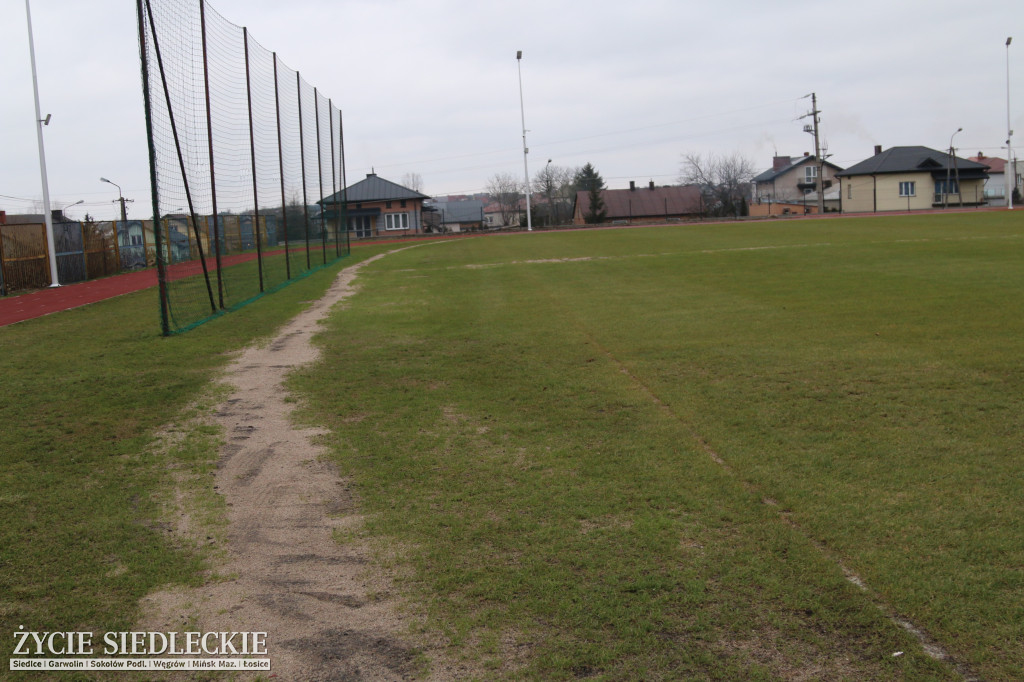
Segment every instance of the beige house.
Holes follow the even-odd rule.
[[[422,229],[423,203],[429,196],[379,177],[374,173],[368,173],[366,178],[319,202],[323,207],[328,220],[336,220],[339,214],[346,215],[350,236],[357,239],[403,236],[420,233]]]
[[[806,154],[802,157],[774,156],[772,168],[756,176],[753,180],[754,192],[750,202],[752,215],[779,215],[793,213],[817,213],[817,198],[816,194],[818,175],[822,174],[822,183],[827,199],[835,182],[835,174],[843,169],[828,161],[819,162],[816,157]],[[827,203],[826,210],[831,210]]]
[[[985,203],[984,185],[987,178],[987,166],[922,146],[894,147],[884,151],[877,145],[873,156],[837,174],[839,180],[843,213],[921,210],[954,206],[975,206]]]

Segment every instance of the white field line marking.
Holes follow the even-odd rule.
[[[647,253],[607,256],[592,256],[557,258],[517,260],[489,263],[475,263],[447,266],[440,268],[404,268],[394,272],[414,272],[432,270],[486,269],[517,265],[546,264],[559,264],[598,261],[704,254],[732,253],[826,247],[833,248],[842,248],[861,245],[898,244],[912,243],[947,242],[1012,239],[1018,239],[1024,236],[1020,234],[990,236],[984,235],[959,237],[880,240],[864,242],[823,242],[756,246]]]
[[[954,659],[941,644],[908,619],[902,616],[875,591],[871,589],[861,577],[849,568],[828,548],[792,519],[788,513],[781,509],[776,509],[780,520],[815,546],[826,559],[836,564],[847,580],[859,588],[875,606],[892,622],[913,636],[919,643],[925,653],[934,659],[945,662],[967,682],[977,682],[981,679],[974,675],[966,665]],[[613,354],[588,333],[591,342],[607,357],[659,408],[682,425],[702,450],[727,473],[737,478],[738,482],[749,492],[759,493],[757,486],[739,476],[735,471],[696,430],[693,426],[667,404],[645,383],[631,371]],[[763,504],[778,508],[778,502],[763,496]]]

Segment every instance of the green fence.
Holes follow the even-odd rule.
[[[324,199],[345,187],[342,115],[333,103],[249,35],[247,30],[224,19],[202,0],[137,0],[144,95],[150,151],[154,222],[163,334],[177,333],[231,310],[349,254],[346,211],[323,211]]]

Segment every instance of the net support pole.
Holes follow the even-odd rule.
[[[224,302],[223,285],[221,273],[222,265],[220,245],[220,232],[218,214],[212,124],[212,116],[209,81],[209,74],[207,50],[207,36],[205,16],[205,0],[199,0],[203,66],[204,90],[205,100],[210,180],[211,184],[212,218],[212,229],[217,276],[218,300],[220,308],[224,309]],[[195,228],[197,241],[199,241],[198,224]],[[209,225],[206,234],[211,234]]]
[[[327,113],[330,125],[331,172],[332,186],[332,197],[338,202],[337,189],[337,170],[335,152],[335,145],[333,117],[333,105],[331,99],[328,99],[328,109]],[[340,256],[340,238],[339,231],[337,226],[340,226],[340,204],[336,202],[335,217],[335,254],[336,258]],[[326,203],[324,206],[326,210]]]
[[[300,158],[303,189],[304,236],[306,251],[306,265],[307,269],[311,269],[309,230],[308,199],[307,195],[305,165],[304,132],[303,129],[301,77],[299,71],[296,72],[300,146]]]
[[[166,271],[161,255],[161,231],[159,221],[159,199],[156,169],[156,150],[154,141],[149,83],[149,68],[143,0],[137,0],[137,10],[144,107],[148,146],[155,246],[157,254],[156,263],[157,267],[161,325],[161,333],[165,336],[170,336],[169,315],[166,282]],[[146,259],[145,231],[143,222],[143,230],[144,262]]]
[[[346,238],[346,254],[351,254],[350,233],[347,217],[347,185],[343,128],[343,113],[339,108],[339,141],[341,160],[341,180],[342,186],[341,207],[343,219],[344,230]]]
[[[150,30],[153,35],[153,49],[157,56],[157,66],[160,71],[160,80],[164,90],[164,99],[167,103],[167,116],[171,124],[171,132],[174,137],[174,147],[178,157],[178,167],[181,171],[181,181],[185,189],[185,198],[188,202],[188,212],[193,218],[193,225],[196,232],[197,245],[199,249],[199,260],[203,267],[203,278],[206,283],[206,290],[210,297],[210,312],[217,313],[217,305],[213,298],[213,288],[210,284],[210,272],[206,266],[206,257],[203,251],[203,244],[199,239],[199,226],[196,219],[196,212],[191,199],[191,191],[188,187],[188,176],[185,172],[185,164],[184,159],[181,155],[181,142],[178,136],[178,128],[174,121],[174,111],[171,105],[171,94],[167,87],[167,76],[164,72],[164,61],[160,54],[160,41],[157,37],[157,28],[153,18],[153,9],[149,0],[145,0],[146,15],[150,18]],[[157,261],[159,264],[161,255],[159,242],[157,248]],[[151,173],[156,174],[156,166],[151,164]],[[152,146],[153,142],[152,134],[149,139]],[[154,201],[154,211],[158,207]],[[158,185],[154,181],[154,189]]]
[[[317,154],[318,178],[320,200],[319,202],[321,207],[320,214],[321,240],[322,252],[322,263],[326,265],[326,232],[324,214],[323,179],[322,177],[323,169],[321,149],[321,144],[319,106],[319,97],[317,88],[314,87],[314,103],[316,130]]]
[[[248,116],[250,151],[254,207],[253,212],[253,228],[257,252],[259,284],[259,292],[264,293],[264,282],[261,237],[259,227],[259,203],[258,196],[254,132],[252,108],[250,65],[247,28],[243,27],[243,41],[245,53],[247,105]]]
[[[289,244],[287,217],[287,200],[286,196],[281,127],[281,121],[277,61],[277,53],[273,52],[274,72],[275,111],[276,119],[277,145],[278,152],[281,196],[281,208],[282,224],[285,240],[286,279],[291,280]]]

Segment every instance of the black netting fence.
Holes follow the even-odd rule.
[[[164,334],[181,332],[331,263],[349,253],[345,205],[324,202],[344,188],[344,163],[341,113],[331,101],[250,36],[246,28],[228,22],[203,0],[137,0],[153,191],[155,252],[160,281],[161,316]]]

